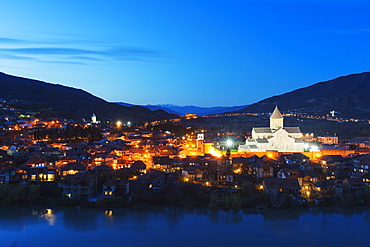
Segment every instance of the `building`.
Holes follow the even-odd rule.
[[[337,145],[339,142],[339,140],[337,136],[318,136],[318,141],[323,144],[332,145]]]
[[[107,182],[103,184],[103,198],[121,198],[129,193],[129,185],[128,181],[117,179],[112,179]]]
[[[91,117],[91,123],[96,124],[97,123],[97,119],[95,114],[93,113]]]
[[[284,119],[282,115],[277,106],[276,106],[270,118],[270,127],[254,127],[252,130],[252,139],[247,139],[245,145],[239,145],[239,152],[265,152],[268,150],[275,150],[279,152],[303,152],[304,150],[303,136],[301,132],[299,127],[284,127]]]
[[[100,122],[99,120],[98,122],[96,115],[93,113],[91,117],[91,123],[94,124],[99,124]]]
[[[63,188],[62,189],[62,198],[79,199],[87,199],[91,198],[94,193],[96,193],[97,180],[96,176],[90,174],[84,173],[76,173],[78,174],[68,175],[61,181],[59,187]]]
[[[287,179],[279,178],[267,178],[263,180],[263,186],[267,194],[276,194],[280,192],[285,192],[291,195],[297,196],[301,194],[300,193],[301,187],[300,186],[297,178],[285,178]]]

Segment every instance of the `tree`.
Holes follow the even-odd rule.
[[[228,148],[226,153],[226,157],[229,159],[230,159],[231,153],[230,148]]]
[[[272,208],[277,209],[281,207],[286,201],[286,197],[287,197],[286,193],[282,192],[283,193],[275,193],[271,192],[273,193],[268,193],[268,195],[271,205]]]

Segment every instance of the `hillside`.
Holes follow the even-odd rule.
[[[48,109],[53,116],[57,116],[79,120],[83,118],[89,119],[94,112],[99,120],[104,120],[141,121],[150,121],[163,119],[172,117],[173,116],[161,110],[153,111],[146,108],[137,106],[131,107],[122,106],[117,104],[108,102],[80,89],[77,89],[56,84],[46,83],[41,81],[23,78],[0,73],[0,98],[10,101],[17,107],[22,109],[37,110],[41,108]]]
[[[329,114],[329,111],[334,110],[338,112],[338,116],[362,118],[369,118],[368,115],[370,112],[370,72],[366,72],[364,73],[354,74],[337,78],[332,80],[317,83],[311,86],[299,89],[280,95],[268,98],[253,104],[237,112],[271,112],[276,104],[277,104],[282,111],[315,112],[319,112]]]

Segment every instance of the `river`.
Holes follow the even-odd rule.
[[[201,209],[168,208],[164,207],[137,210],[127,209],[94,209],[23,207],[14,207],[10,208],[0,208],[0,247],[12,246],[23,247],[60,247],[125,246],[172,246],[176,247],[203,246],[278,246],[300,246],[304,247],[317,246],[370,246],[370,207],[361,207],[352,209],[332,208],[289,209],[283,210],[252,210],[228,211]]]

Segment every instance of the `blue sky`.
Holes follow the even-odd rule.
[[[2,72],[83,89],[108,101],[115,102],[119,101],[136,104],[167,104],[209,106],[226,106],[250,104],[269,97],[344,75],[370,71],[370,1],[364,0],[309,0],[275,0],[166,0],[129,1],[121,0],[73,0],[54,1],[32,0],[2,1],[0,20],[0,63]]]

